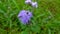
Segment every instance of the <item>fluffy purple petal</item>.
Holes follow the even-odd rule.
[[[18,15],[19,21],[20,19],[23,24],[27,24],[28,22],[28,20],[29,22],[32,16],[32,13],[31,12],[26,10],[21,10],[23,11],[20,11]]]

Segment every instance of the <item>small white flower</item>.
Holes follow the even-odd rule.
[[[31,4],[32,1],[30,0],[26,0],[25,3],[27,4]]]
[[[37,2],[32,2],[31,4],[32,6],[37,8],[38,6]]]

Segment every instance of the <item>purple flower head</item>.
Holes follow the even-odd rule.
[[[31,2],[32,7],[36,7],[37,9],[38,6],[37,2]]]
[[[25,3],[27,4],[31,4],[32,1],[30,0],[26,0]]]
[[[25,3],[31,5],[33,7],[37,8],[38,6],[37,2],[32,2],[32,0],[26,0]]]
[[[20,19],[23,24],[28,24],[28,20],[29,22],[32,16],[32,13],[29,11],[23,10],[19,12],[21,13],[18,14],[19,21]]]

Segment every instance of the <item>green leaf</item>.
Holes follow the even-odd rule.
[[[22,31],[21,34],[30,34],[28,32],[24,31]]]
[[[34,26],[32,26],[31,29],[33,32],[37,32],[36,33],[40,31],[40,27],[36,25]]]

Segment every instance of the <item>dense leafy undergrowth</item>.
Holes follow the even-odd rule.
[[[38,8],[33,8],[29,5],[27,5],[25,4],[25,0],[0,0],[0,34],[60,34],[60,0],[39,0],[35,1],[38,2]],[[17,16],[20,11],[20,10],[24,10],[22,9],[29,10],[33,13],[33,18],[31,20],[30,24],[26,25],[21,24]],[[36,0],[32,0],[34,1]]]

